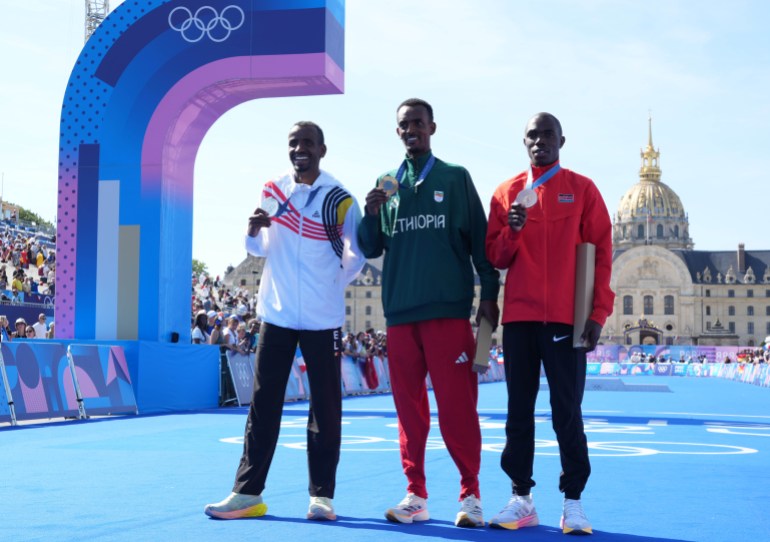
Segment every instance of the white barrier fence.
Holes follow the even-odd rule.
[[[390,383],[387,357],[353,358],[344,354],[341,358],[341,387],[343,396],[348,396],[390,392]],[[238,405],[248,405],[250,401],[254,375],[254,355],[233,354],[228,353],[227,359]],[[285,401],[307,400],[310,395],[304,360],[299,356],[294,359],[286,390]],[[495,360],[490,360],[490,369],[484,374],[479,374],[479,382],[504,381],[504,367]],[[429,388],[432,387],[428,377],[427,382]]]
[[[770,387],[770,365],[764,364],[757,365],[738,363],[688,363],[684,364],[674,363],[596,363],[588,362],[587,367],[587,376],[619,376],[623,377],[650,376],[714,377],[739,381],[765,387]],[[348,396],[390,392],[390,387],[387,357],[373,357],[366,359],[355,359],[349,356],[341,356],[341,387],[343,396]],[[236,354],[228,357],[232,377],[239,405],[249,405],[253,383],[253,357]],[[294,361],[287,386],[285,397],[286,402],[309,399],[309,388],[303,358],[297,357]],[[505,381],[504,368],[499,359],[492,358],[488,372],[479,375],[479,383]],[[429,376],[427,382],[428,387],[432,388]]]

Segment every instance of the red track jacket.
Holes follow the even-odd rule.
[[[517,233],[508,226],[507,213],[517,194],[524,188],[527,178],[526,171],[501,184],[494,193],[491,203],[486,245],[487,257],[496,268],[508,270],[505,282],[502,323],[533,321],[573,324],[574,314],[576,246],[586,241],[596,245],[596,261],[594,291],[594,303],[590,318],[603,326],[613,309],[614,294],[610,288],[612,261],[612,228],[608,211],[599,190],[590,179],[563,168],[549,180],[535,189],[538,195],[538,204],[528,209],[527,220],[523,230]],[[554,164],[543,168],[533,167],[534,181]]]

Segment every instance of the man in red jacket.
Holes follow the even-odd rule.
[[[540,364],[542,360],[549,386],[553,426],[559,445],[562,470],[559,487],[565,496],[561,526],[565,534],[590,534],[592,529],[583,511],[580,498],[591,471],[581,409],[586,373],[586,353],[595,348],[603,326],[613,307],[614,295],[610,288],[612,257],[610,216],[599,191],[591,180],[559,166],[559,152],[565,141],[559,120],[549,113],[539,113],[528,121],[524,141],[532,167],[500,185],[492,198],[486,243],[487,257],[495,267],[507,270],[504,294],[503,323],[503,349],[509,400],[505,445],[500,464],[512,481],[513,495],[502,511],[489,522],[492,527],[511,529],[537,525],[539,521],[532,499],[535,426],[534,409],[540,382]],[[596,258],[593,307],[582,334],[587,348],[573,348],[576,248],[583,241],[596,245]]]

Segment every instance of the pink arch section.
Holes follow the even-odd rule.
[[[160,183],[175,183],[175,192],[191,206],[194,163],[201,141],[213,123],[227,111],[243,102],[260,98],[336,94],[343,91],[344,73],[326,53],[228,58],[211,63],[195,70],[180,80],[165,96],[151,118],[142,149],[142,191],[157,189]]]
[[[224,113],[243,102],[260,98],[336,94],[343,91],[344,73],[326,52],[309,54],[250,56],[231,57],[210,63],[194,70],[179,80],[164,96],[149,121],[142,148],[141,186],[142,198],[151,201],[160,195],[166,207],[164,217],[175,209],[179,217],[192,216],[194,164],[201,143],[208,130]],[[142,295],[155,289],[159,306],[152,316],[158,322],[150,325],[150,320],[143,316],[143,324],[152,329],[139,329],[139,339],[167,336],[171,331],[179,330],[183,341],[188,341],[189,317],[189,292],[183,289],[169,289],[175,278],[189,273],[187,261],[191,260],[191,233],[178,223],[176,233],[181,237],[189,234],[189,254],[185,254],[180,246],[167,241],[168,226],[162,231],[152,232],[153,225],[144,224],[145,233],[161,239],[157,271],[152,278],[145,270],[141,276],[145,284],[152,280],[158,281]],[[181,327],[183,321],[188,328]]]

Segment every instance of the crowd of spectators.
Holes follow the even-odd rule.
[[[628,362],[635,363],[709,363],[709,359],[706,354],[702,353],[694,357],[682,353],[677,361],[669,356],[662,354],[657,356],[650,353],[645,354],[635,350],[629,358]],[[723,358],[714,361],[721,363],[736,363],[734,362],[753,364],[770,363],[770,350],[766,349],[758,348],[756,349],[747,349],[738,353],[734,360],[729,354],[725,354]]]
[[[364,362],[367,358],[376,357],[374,356],[383,358],[387,356],[387,337],[385,331],[377,331],[371,329],[355,333],[349,332],[342,338],[342,345],[343,353],[354,359],[354,361]]]
[[[747,349],[737,354],[737,361],[741,363],[754,364],[770,363],[770,345],[767,346],[769,347],[762,349],[763,348]],[[727,359],[725,362],[728,363]]]
[[[256,340],[260,323],[255,317],[256,297],[245,288],[230,289],[224,285],[219,276],[213,278],[206,273],[192,276],[192,343],[219,345],[223,352],[229,351],[233,353],[248,354],[256,351]]]
[[[52,299],[55,294],[55,234],[47,234],[33,225],[22,225],[12,221],[1,221],[0,226],[0,307],[10,305],[5,312],[13,315],[15,306],[41,304],[44,298]],[[45,313],[40,313],[36,322],[27,322],[24,317],[15,318],[12,328],[8,314],[0,314],[0,340],[5,341],[21,339],[49,339],[54,337],[54,322],[47,323],[48,318]]]
[[[55,235],[49,236],[31,227],[21,227],[5,222],[0,224],[0,292],[2,292],[2,301],[19,303],[24,301],[24,294],[55,295]],[[11,290],[10,297],[5,291]]]
[[[250,353],[256,351],[256,341],[260,323],[255,314],[257,298],[248,288],[229,288],[221,280],[219,276],[213,278],[206,272],[192,275],[192,316],[191,320],[192,342],[199,344],[214,344],[241,353]],[[385,357],[387,353],[387,338],[385,332],[369,329],[355,334],[350,332],[343,336],[342,343],[343,353],[362,363],[369,357]]]

